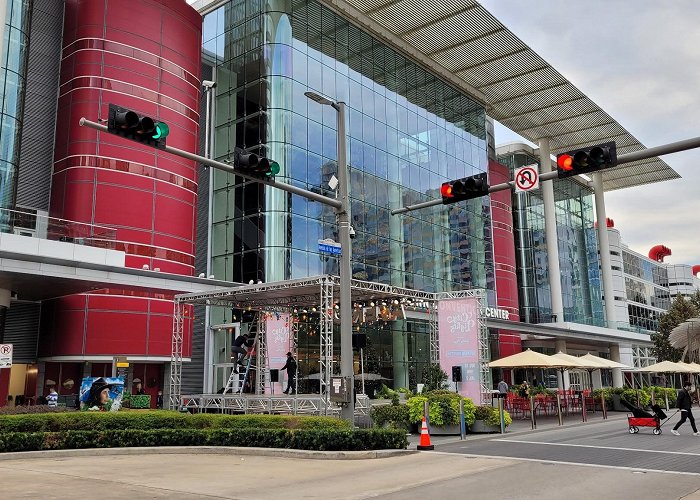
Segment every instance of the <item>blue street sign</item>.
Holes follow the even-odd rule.
[[[330,239],[324,240],[318,240],[318,248],[319,252],[324,253],[335,255],[339,255],[342,253],[340,244]]]

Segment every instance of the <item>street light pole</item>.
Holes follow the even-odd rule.
[[[342,102],[336,102],[321,96],[313,92],[304,92],[308,98],[322,105],[332,106],[337,112],[337,157],[338,199],[340,206],[335,209],[336,213],[341,251],[341,255],[339,272],[340,278],[340,360],[341,376],[349,383],[350,395],[349,401],[341,410],[341,418],[349,421],[354,425],[354,411],[355,407],[353,358],[352,343],[352,314],[351,281],[352,274],[351,259],[352,255],[351,238],[351,207],[349,195],[349,184],[347,158],[346,114],[346,104]]]
[[[340,278],[340,338],[341,376],[348,381],[350,392],[350,402],[341,409],[341,417],[354,423],[354,379],[352,341],[352,316],[351,283],[352,270],[351,263],[352,251],[350,230],[351,210],[349,195],[349,188],[345,120],[345,102],[336,102],[331,105],[337,110],[337,136],[338,196],[342,206],[336,211],[338,220],[340,245],[342,250],[339,270]]]

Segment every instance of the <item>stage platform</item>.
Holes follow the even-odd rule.
[[[328,402],[325,397],[318,394],[273,395],[235,394],[209,394],[187,395],[182,396],[181,407],[193,412],[199,412],[210,413],[214,412],[227,413],[262,414],[322,415],[329,416],[340,416],[340,408],[336,403]],[[357,395],[355,406],[355,416],[368,416],[371,405],[369,397],[365,395]]]

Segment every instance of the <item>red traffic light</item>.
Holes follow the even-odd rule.
[[[560,169],[568,172],[573,169],[573,156],[566,154],[562,154],[557,157],[557,164]]]
[[[450,198],[453,196],[452,187],[451,183],[443,183],[441,186],[441,196],[444,198]]]

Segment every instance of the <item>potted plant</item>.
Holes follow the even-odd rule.
[[[429,407],[430,433],[438,435],[451,435],[460,434],[460,400],[464,401],[465,424],[470,427],[474,421],[474,415],[475,407],[471,399],[462,397],[461,395],[449,391],[441,390],[433,391],[409,398],[407,402],[409,413],[410,422],[416,424],[421,422],[424,412],[424,405],[427,400]]]
[[[470,426],[470,432],[477,433],[487,433],[500,432],[500,420],[498,408],[484,405],[476,407],[474,417],[475,419],[473,425]],[[504,419],[505,427],[509,426],[512,422],[512,418],[508,412],[504,410]]]

